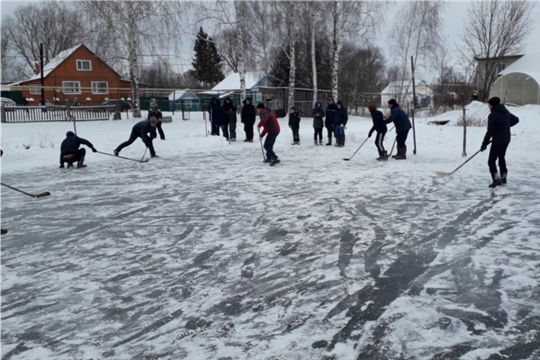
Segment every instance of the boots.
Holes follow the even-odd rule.
[[[503,184],[507,184],[507,172],[505,173],[501,173],[501,183]]]
[[[327,142],[326,146],[331,146],[332,144],[332,137],[328,137],[328,144]]]
[[[87,166],[88,165],[83,164],[84,160],[84,157],[82,157],[82,158],[78,160],[77,164],[77,168],[83,168]]]
[[[345,144],[345,136],[341,138],[341,146],[342,148]]]
[[[405,146],[403,147],[398,147],[398,153],[395,157],[396,160],[402,160],[406,159],[406,153],[407,147]]]
[[[320,138],[319,141],[319,145],[322,146],[323,144],[322,138]]]
[[[317,146],[318,144],[316,137],[314,140],[314,145]]]
[[[492,184],[489,185],[490,188],[495,188],[497,186],[502,185],[502,182],[500,177],[499,176],[498,172],[490,174],[492,175],[492,180],[493,180]]]
[[[380,159],[382,161],[387,161],[389,156],[388,155],[386,151],[383,151]]]

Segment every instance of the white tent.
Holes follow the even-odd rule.
[[[540,53],[524,54],[521,58],[510,65],[504,70],[499,73],[500,77],[492,84],[490,91],[490,97],[498,96],[504,103],[511,103],[520,105],[531,104],[540,104]]]

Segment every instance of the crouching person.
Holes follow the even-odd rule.
[[[77,161],[77,168],[82,168],[87,166],[84,163],[86,151],[84,148],[79,149],[80,145],[83,144],[91,148],[93,152],[97,152],[93,145],[87,140],[79,137],[75,135],[72,131],[68,131],[66,135],[66,139],[61,143],[60,168],[65,168],[64,163],[67,163],[68,168],[73,167],[73,163]]]

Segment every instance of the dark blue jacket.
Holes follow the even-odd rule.
[[[63,155],[72,154],[76,154],[81,144],[85,145],[94,150],[94,146],[87,140],[79,137],[75,135],[71,130],[66,133],[66,138],[61,144],[61,149],[60,160],[62,164]]]
[[[220,104],[220,100],[215,97],[213,97],[210,102],[209,109],[211,112],[211,121],[215,123],[217,125],[225,125],[227,121],[227,115],[225,111],[221,105]]]
[[[234,105],[229,97],[226,97],[224,100],[223,108],[226,114],[227,119],[228,123],[232,123],[236,124],[237,120],[236,113],[237,109]],[[228,100],[229,102],[226,101]]]
[[[391,110],[391,116],[383,123],[388,124],[393,121],[396,129],[396,133],[400,133],[408,130],[412,128],[412,125],[406,113],[398,106],[394,106]]]
[[[487,131],[482,144],[482,147],[487,146],[492,139],[492,145],[505,145],[510,143],[511,139],[511,135],[510,128],[518,123],[519,119],[508,111],[504,105],[500,104],[493,107],[489,116],[488,117],[488,124]]]
[[[333,104],[327,106],[326,113],[325,126],[328,127],[333,127],[334,125],[334,118],[337,111],[337,106],[334,102]]]
[[[343,104],[340,100],[336,103],[342,107],[339,111],[339,108],[336,113],[333,122],[334,120],[334,126],[346,125],[348,120],[348,117],[347,110],[343,105]],[[337,104],[336,107],[337,109]]]
[[[315,107],[312,110],[312,115],[314,119],[313,122],[313,127],[316,128],[323,128],[324,126],[324,121],[323,119],[325,115],[325,113],[322,106],[322,102],[318,101],[315,103]],[[318,117],[317,114],[321,114]]]
[[[143,120],[134,125],[132,131],[137,132],[145,144],[148,144],[152,139],[156,138],[156,128],[151,126],[151,124],[150,120]],[[150,137],[148,137],[147,133],[151,133]]]
[[[369,132],[369,136],[370,138],[372,134],[375,130],[379,133],[386,133],[387,131],[387,127],[383,119],[383,115],[381,111],[375,110],[372,114],[371,112],[373,122],[373,126]]]
[[[243,102],[244,106],[243,104],[241,115],[241,122],[246,124],[247,125],[252,125],[255,123],[256,119],[256,110],[254,106],[251,102],[251,98],[247,97]],[[249,104],[247,103],[249,100]]]

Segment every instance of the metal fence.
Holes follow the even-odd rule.
[[[79,106],[75,107],[71,106],[9,106],[1,105],[1,123],[17,123],[40,122],[81,121],[98,121],[109,120],[111,116],[115,111],[116,106]]]

